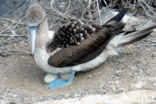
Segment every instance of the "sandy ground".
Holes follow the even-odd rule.
[[[47,84],[44,83],[43,80],[45,74],[35,63],[32,57],[28,55],[13,55],[5,57],[0,56],[0,104],[6,104],[12,102],[19,104],[29,104],[36,103],[42,101],[47,101],[53,99],[58,99],[74,97],[79,97],[92,94],[107,94],[118,93],[132,90],[137,89],[146,89],[155,90],[156,86],[156,47],[151,44],[147,44],[154,36],[150,36],[144,40],[128,46],[123,49],[120,49],[121,53],[120,56],[109,58],[104,64],[93,70],[85,72],[81,72],[77,73],[72,85],[56,90],[52,90],[48,89]],[[17,43],[13,43],[15,44],[10,45],[9,49],[23,49],[20,47],[18,47]],[[24,48],[29,49],[28,45],[25,45]]]
[[[88,95],[83,97],[73,98],[57,100],[52,100],[43,102],[35,103],[38,104],[156,104],[156,91],[154,90],[135,90],[133,91],[129,91],[116,94],[103,94],[105,95],[100,94]]]

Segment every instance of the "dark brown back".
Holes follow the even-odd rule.
[[[125,24],[121,22],[117,22],[110,25],[98,26],[98,30],[91,34],[88,38],[83,41],[78,45],[73,46],[69,46],[66,48],[64,48],[60,51],[56,53],[48,59],[48,64],[52,66],[59,67],[64,67],[76,65],[87,62],[95,58],[102,53],[105,48],[111,39],[122,30]],[[94,26],[95,28],[97,27],[95,26]]]

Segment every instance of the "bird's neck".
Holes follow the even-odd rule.
[[[38,57],[38,53],[39,55],[42,51],[42,55],[44,52],[45,57],[49,58],[47,57],[49,57],[49,52],[48,54],[46,47],[47,49],[47,44],[50,40],[49,35],[48,37],[49,33],[49,31],[47,19],[46,17],[43,22],[40,24],[37,35],[35,46],[35,53]]]
[[[39,25],[39,27],[36,40],[35,47],[36,48],[45,48],[47,43],[49,40],[48,35],[49,31],[47,19],[46,17],[43,22]]]

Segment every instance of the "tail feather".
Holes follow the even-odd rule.
[[[105,25],[110,24],[115,21],[116,22],[120,22],[127,12],[128,12],[129,8],[125,8],[121,10],[117,15],[112,18],[107,22],[106,21]]]
[[[144,38],[149,35],[150,35],[150,34],[155,27],[156,29],[156,25],[150,27],[139,31],[133,32],[129,34],[124,33],[124,32],[114,37],[109,43],[109,45],[113,46],[118,47],[125,45],[127,45],[140,40]]]
[[[129,9],[127,8],[125,8],[121,10],[117,15],[112,18],[102,26],[105,27],[112,27],[112,31],[113,31],[115,35],[120,33],[121,32],[125,25],[125,23],[121,22],[121,21],[125,15],[127,13]]]

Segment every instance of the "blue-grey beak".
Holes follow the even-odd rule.
[[[32,51],[32,55],[34,55],[35,50],[35,46],[37,34],[39,26],[31,26],[30,28],[29,26],[30,33],[31,45]]]

